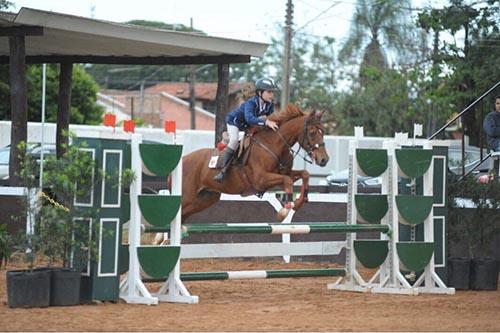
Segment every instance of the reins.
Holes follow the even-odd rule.
[[[325,145],[324,141],[323,143],[311,145],[307,134],[307,127],[312,124],[320,130],[324,129],[319,121],[308,123],[308,119],[307,116],[304,120],[304,124],[303,128],[302,139],[299,144],[299,148],[295,151],[282,134],[279,128],[276,132],[284,143],[286,147],[291,154],[293,158],[284,162],[268,147],[252,135],[250,137],[251,140],[260,146],[265,150],[277,161],[279,170],[285,170],[287,166],[291,161],[293,166],[293,161],[296,156],[300,156],[305,161],[310,164],[313,164],[313,151]],[[301,149],[303,149],[306,151],[307,155],[299,155]],[[308,147],[304,149],[303,146]]]

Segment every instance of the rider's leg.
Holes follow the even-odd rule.
[[[239,134],[239,129],[235,126],[227,124],[227,130],[229,137],[229,142],[223,153],[223,166],[219,173],[214,176],[214,180],[218,182],[222,182],[234,156],[238,144]]]

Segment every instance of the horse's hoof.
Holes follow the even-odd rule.
[[[284,220],[287,216],[289,212],[289,209],[283,207],[283,209],[282,207],[278,213],[278,219],[280,222]]]

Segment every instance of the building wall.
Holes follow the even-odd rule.
[[[162,124],[163,124],[165,120],[175,120],[177,129],[182,130],[191,129],[191,113],[187,107],[179,104],[168,98],[162,96],[160,103],[160,113],[159,118]],[[215,116],[211,117],[200,112],[195,112],[195,129],[202,130],[215,130]]]

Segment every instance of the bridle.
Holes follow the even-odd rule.
[[[309,137],[308,127],[313,126],[319,131],[323,134],[325,130],[324,126],[321,124],[319,120],[313,118],[311,122],[307,117],[304,121],[304,128],[302,136],[302,142],[299,143],[299,146],[303,148],[306,152],[309,158],[309,160],[304,157],[303,158],[305,161],[311,164],[313,163],[312,159],[314,159],[314,152],[321,147],[326,146],[324,141],[320,143],[311,144]]]
[[[315,150],[325,146],[324,142],[312,144],[310,141],[309,136],[308,127],[313,126],[317,129],[322,133],[324,133],[324,128],[318,119],[313,118],[312,120],[309,120],[307,116],[304,121],[303,131],[302,136],[302,140],[299,139],[299,149],[296,151],[293,150],[292,145],[288,143],[284,137],[279,128],[276,132],[282,140],[292,156],[292,158],[283,162],[280,157],[265,145],[259,141],[252,135],[250,137],[252,141],[256,143],[269,153],[278,163],[278,170],[285,170],[289,165],[290,167],[293,165],[293,161],[300,151],[300,149],[304,149],[308,156],[301,156],[303,160],[310,164],[313,164],[314,154]]]

